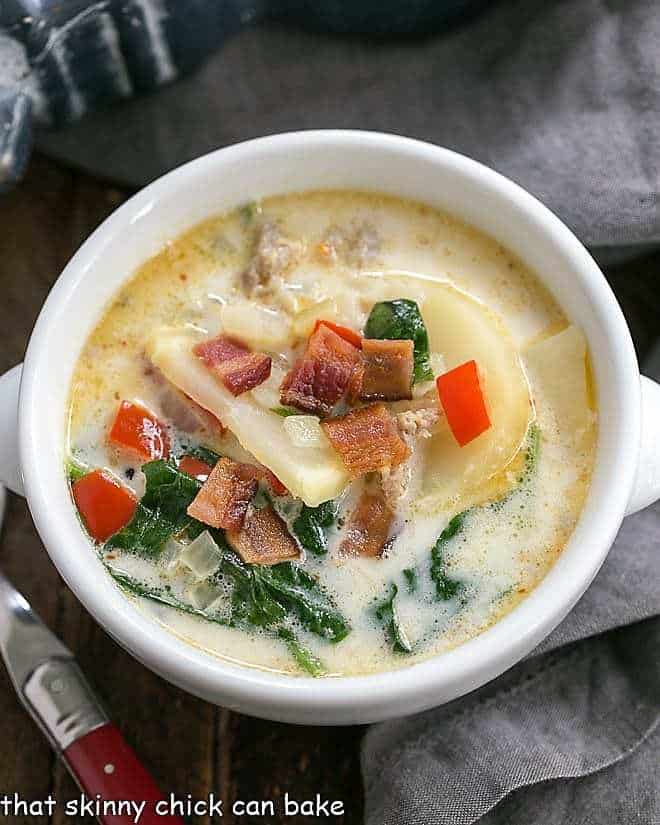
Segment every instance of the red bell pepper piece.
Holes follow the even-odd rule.
[[[110,431],[109,438],[110,442],[116,446],[137,454],[141,459],[150,460],[165,458],[169,458],[170,448],[169,438],[164,425],[150,412],[140,405],[126,401],[122,401]]]
[[[317,319],[314,328],[313,332],[316,332],[321,324],[323,324],[356,348],[361,350],[362,342],[362,338],[360,334],[348,328],[323,319]]]
[[[192,456],[186,455],[179,460],[178,467],[181,471],[202,481],[206,480],[210,474],[213,468],[205,462],[198,459]]]
[[[463,447],[490,427],[491,425],[479,379],[476,361],[471,360],[439,376],[436,381],[440,401],[446,415],[449,426],[458,444]]]
[[[99,469],[91,472],[75,482],[72,486],[73,497],[82,519],[90,535],[95,541],[103,542],[126,525],[132,518],[138,501],[133,493],[121,485],[110,474]]]

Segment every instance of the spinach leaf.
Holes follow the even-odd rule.
[[[334,501],[327,501],[313,508],[303,504],[298,516],[293,523],[292,528],[295,535],[304,549],[316,555],[324,555],[327,551],[327,539],[326,530],[333,525],[337,511],[337,507]]]
[[[330,598],[311,575],[298,566],[291,563],[285,562],[271,567],[255,566],[251,568],[253,574],[262,584],[272,598],[298,618],[301,625],[307,630],[336,644],[346,637],[351,630],[344,617],[338,611]]]
[[[160,551],[167,540],[175,531],[174,526],[155,512],[138,503],[132,519],[127,525],[108,539],[105,546],[109,548],[115,548],[147,557],[155,557]]]
[[[434,379],[430,363],[428,334],[417,303],[413,300],[401,298],[393,300],[376,303],[372,309],[364,329],[364,334],[366,338],[389,339],[408,339],[414,342],[414,366],[413,383],[425,381]]]
[[[197,535],[205,528],[188,516],[186,510],[201,488],[201,482],[179,471],[172,461],[156,460],[144,464],[142,469],[146,477],[146,490],[130,522],[107,541],[106,546],[150,557],[156,556],[170,536],[187,528]]]
[[[232,551],[227,548],[221,567],[221,572],[233,581],[232,600],[232,624],[239,625],[244,622],[253,627],[267,627],[280,622],[287,614],[286,608],[278,601],[274,597],[259,576],[254,574],[256,569],[244,564],[242,560]]]
[[[392,644],[394,652],[401,653],[412,653],[412,645],[400,623],[395,604],[395,600],[398,593],[398,588],[395,583],[391,583],[388,596],[380,603],[375,608],[375,614],[377,619],[385,624],[386,630]]]
[[[228,625],[228,621],[223,617],[199,609],[177,598],[167,588],[154,588],[147,585],[122,572],[116,570],[106,564],[106,568],[114,580],[126,591],[132,594],[167,606],[188,614],[194,615],[217,624]]]
[[[450,600],[463,590],[463,583],[448,576],[446,570],[446,562],[444,556],[444,549],[448,542],[458,534],[463,528],[468,510],[453,517],[440,535],[431,551],[431,577],[435,584],[437,600]]]
[[[106,565],[107,570],[115,581],[126,591],[136,596],[165,605],[187,614],[197,616],[203,620],[222,625],[231,624],[226,618],[197,608],[179,599],[165,588],[153,588],[129,576]],[[277,636],[286,644],[292,656],[300,668],[313,676],[323,675],[325,671],[321,663],[316,656],[304,646],[300,642],[289,628],[281,627],[276,630]]]
[[[303,628],[333,643],[337,643],[347,636],[350,631],[349,625],[314,577],[297,565],[287,562],[272,566],[248,565],[228,546],[220,530],[212,530],[211,534],[223,553],[220,574],[230,580],[233,586],[232,607],[232,622],[243,622],[262,627],[272,626],[288,615],[297,619]]]
[[[277,632],[278,637],[285,642],[292,656],[301,669],[315,677],[324,675],[325,670],[321,662],[314,654],[301,644],[292,631],[284,627],[280,627]]]
[[[406,581],[409,593],[415,593],[418,588],[419,580],[418,582],[419,575],[418,571],[416,567],[412,567],[403,569],[403,575]]]
[[[146,490],[141,502],[143,506],[155,511],[163,518],[173,524],[176,530],[180,530],[189,523],[190,519],[186,512],[187,508],[200,490],[202,485],[200,481],[178,470],[173,462],[164,460],[156,460],[143,465],[142,470],[146,477]]]

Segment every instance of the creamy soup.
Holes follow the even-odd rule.
[[[444,652],[482,632],[508,612],[538,584],[557,559],[576,525],[590,482],[597,425],[585,339],[524,264],[494,240],[448,215],[414,202],[361,192],[329,191],[270,198],[212,218],[173,241],[138,270],[117,295],[90,336],[78,362],[71,391],[67,470],[82,523],[100,560],[99,575],[110,575],[140,608],[180,637],[223,658],[270,670],[324,676],[391,670]]]

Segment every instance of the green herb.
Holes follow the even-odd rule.
[[[221,456],[213,451],[201,445],[194,446],[186,446],[182,448],[181,453],[179,457],[190,456],[195,458],[213,467],[217,464]]]
[[[303,505],[298,516],[293,523],[292,528],[301,545],[308,551],[316,555],[324,555],[327,551],[327,529],[333,525],[336,517],[337,509],[335,501],[327,501],[316,507],[310,507]]]
[[[178,531],[189,523],[190,519],[186,512],[187,508],[199,491],[202,485],[200,481],[178,470],[173,462],[164,460],[157,460],[146,463],[141,467],[146,479],[146,489],[141,501],[142,505],[158,513],[173,524]]]
[[[389,339],[408,339],[414,342],[414,368],[413,383],[425,381],[434,379],[430,363],[428,334],[417,303],[409,299],[402,298],[376,303],[372,309],[364,329],[364,334],[366,338]]]
[[[116,570],[106,564],[107,570],[116,582],[126,591],[136,596],[165,605],[187,614],[196,616],[206,621],[222,625],[231,624],[225,617],[199,609],[179,599],[168,590],[164,588],[152,588],[126,574]],[[292,656],[301,669],[313,676],[322,676],[325,671],[320,661],[306,647],[302,645],[291,630],[285,627],[281,627],[276,630],[277,636],[286,644]]]
[[[463,588],[463,583],[448,576],[446,570],[446,561],[444,555],[445,547],[463,528],[467,510],[453,517],[440,535],[431,551],[431,577],[435,584],[436,590],[436,597],[440,600],[449,600],[456,596]]]
[[[143,464],[142,469],[146,477],[146,490],[130,522],[107,541],[106,546],[149,557],[153,557],[158,554],[169,537],[187,528],[191,538],[199,534],[205,527],[189,517],[186,510],[201,488],[201,482],[178,470],[173,461],[157,460]]]
[[[389,594],[383,601],[376,606],[375,611],[376,618],[384,623],[394,651],[398,653],[408,653],[412,652],[412,646],[400,623],[395,604],[395,600],[398,593],[398,588],[395,583],[391,583]]]
[[[314,654],[301,644],[292,631],[284,627],[280,627],[277,632],[278,637],[285,642],[292,656],[301,669],[315,677],[324,675],[325,670],[321,662]]]
[[[71,483],[74,483],[82,478],[90,472],[89,468],[70,456],[65,465],[67,475]]]
[[[407,584],[408,592],[410,593],[414,593],[417,591],[419,582],[418,581],[418,571],[416,567],[412,567],[403,569],[403,574]]]
[[[221,530],[210,530],[223,555],[219,575],[227,578],[233,583],[232,608],[232,623],[266,627],[279,623],[286,616],[296,617],[303,628],[336,644],[348,635],[350,628],[343,616],[338,612],[333,602],[314,577],[297,565],[287,562],[272,566],[248,565],[228,546]]]
[[[197,616],[211,622],[223,625],[230,624],[227,619],[218,615],[209,613],[180,600],[165,588],[152,588],[126,574],[116,570],[106,564],[106,568],[114,580],[126,591],[132,594],[167,606],[188,614]]]
[[[251,568],[253,574],[267,592],[290,613],[294,614],[305,629],[336,644],[346,637],[351,630],[345,619],[338,611],[330,598],[313,577],[299,566],[286,562],[271,567],[255,566]]]
[[[273,412],[282,417],[287,417],[297,415],[302,415],[303,413],[299,410],[292,407],[282,406],[271,407],[269,411]]]

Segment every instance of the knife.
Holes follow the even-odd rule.
[[[140,825],[182,825],[183,819],[167,813],[168,805],[155,782],[109,718],[76,663],[72,653],[43,623],[23,597],[0,572],[0,651],[19,699],[41,729],[85,795],[98,803],[98,820],[104,825],[135,825],[134,813],[117,813],[119,805],[103,805],[103,801],[145,803],[143,812],[139,819]],[[4,506],[5,490],[0,488],[0,519]]]

